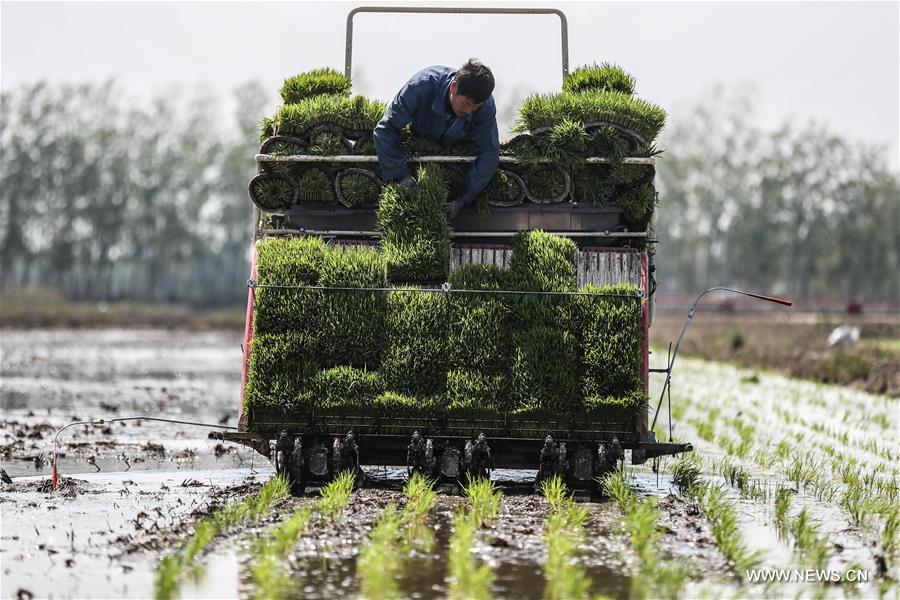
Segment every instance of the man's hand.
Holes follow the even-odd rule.
[[[405,189],[414,190],[417,186],[417,181],[411,176],[407,176],[399,182],[399,187]]]
[[[457,216],[465,204],[464,200],[461,198],[459,198],[449,203],[446,209],[447,216],[450,221],[454,220]]]

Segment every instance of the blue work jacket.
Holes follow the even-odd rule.
[[[462,198],[466,204],[472,203],[475,198],[489,183],[499,164],[499,138],[496,120],[496,109],[493,97],[489,97],[475,112],[464,117],[453,117],[448,126],[445,107],[448,100],[448,90],[456,70],[443,66],[432,66],[419,71],[399,91],[374,129],[374,142],[383,179],[390,181],[402,179],[411,174],[400,143],[403,128],[409,123],[414,132],[444,145],[449,145],[468,137],[473,138],[476,148],[476,159],[465,180],[466,188]]]

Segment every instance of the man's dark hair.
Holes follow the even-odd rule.
[[[457,72],[455,76],[457,83],[457,93],[469,97],[474,103],[481,103],[488,99],[493,91],[495,84],[494,77],[490,69],[475,58],[470,58]]]

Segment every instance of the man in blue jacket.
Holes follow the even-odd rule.
[[[494,79],[491,70],[476,59],[471,59],[458,70],[442,66],[432,66],[419,71],[398,92],[374,130],[374,141],[382,176],[387,181],[397,181],[402,187],[411,188],[416,186],[400,144],[403,128],[409,123],[415,133],[444,145],[449,145],[470,137],[476,145],[476,159],[465,180],[466,188],[462,196],[450,202],[447,208],[449,218],[454,219],[463,206],[471,204],[475,198],[489,183],[499,164],[499,139],[496,121],[496,109],[493,97]]]

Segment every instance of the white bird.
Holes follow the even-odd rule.
[[[830,334],[828,338],[828,347],[855,345],[860,340],[860,331],[858,327],[848,325],[844,324],[834,329]]]

